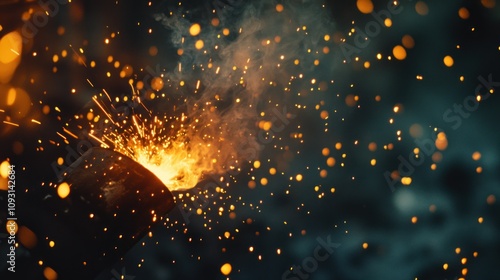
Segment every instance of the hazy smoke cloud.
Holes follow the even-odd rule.
[[[283,10],[279,13],[276,4],[265,1],[229,1],[224,9],[222,3],[215,3],[213,7],[205,12],[205,19],[193,22],[178,8],[167,13],[156,15],[156,19],[172,32],[170,42],[183,52],[179,60],[180,66],[165,77],[174,83],[184,81],[194,90],[193,85],[199,80],[201,85],[197,93],[187,93],[186,108],[191,123],[199,129],[187,131],[187,138],[197,145],[202,142],[212,148],[203,150],[205,158],[219,158],[216,164],[204,167],[220,172],[224,170],[229,162],[252,160],[260,149],[260,144],[256,137],[258,119],[260,112],[265,112],[272,107],[282,108],[286,102],[268,104],[270,99],[285,101],[291,83],[300,74],[309,75],[315,68],[313,62],[321,52],[319,45],[325,34],[333,34],[333,23],[326,8],[316,1],[287,1],[283,3]],[[201,24],[201,33],[196,36],[189,35],[189,29],[194,22]],[[203,49],[197,49],[194,44],[200,39],[203,43]],[[211,25],[212,18],[219,18],[219,25]]]

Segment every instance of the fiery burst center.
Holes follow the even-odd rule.
[[[214,152],[213,137],[207,135],[199,137],[199,130],[204,127],[199,125],[198,118],[189,118],[183,113],[176,113],[157,115],[137,97],[138,104],[131,114],[117,114],[112,112],[119,111],[116,104],[110,103],[111,99],[105,92],[98,96],[94,96],[93,101],[104,114],[109,125],[103,128],[96,124],[91,124],[92,129],[88,135],[105,148],[110,148],[131,158],[145,167],[161,180],[170,191],[180,191],[192,188],[199,182],[205,172],[212,171],[217,160],[217,151]]]
[[[176,191],[185,190],[194,187],[198,182],[202,175],[201,169],[197,168],[198,163],[201,159],[194,158],[186,149],[185,145],[183,143],[177,144],[176,145],[172,145],[170,149],[163,149],[155,152],[151,152],[150,149],[139,147],[133,148],[135,156],[134,159],[154,174],[172,191]]]

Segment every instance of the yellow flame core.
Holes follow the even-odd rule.
[[[135,160],[154,174],[165,184],[170,191],[180,191],[192,188],[198,183],[203,174],[204,168],[199,168],[203,159],[201,158],[195,157],[187,151],[186,147],[181,143],[180,145],[172,146],[168,149],[157,151],[153,153],[149,149],[140,147],[134,148],[134,160]]]

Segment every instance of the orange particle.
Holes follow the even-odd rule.
[[[371,0],[357,0],[356,5],[358,9],[361,13],[368,14],[372,13],[374,8],[374,6]]]
[[[409,35],[404,35],[402,38],[402,43],[405,48],[409,48],[410,49],[414,47],[415,43],[413,37]]]
[[[470,14],[467,8],[463,7],[459,9],[458,14],[461,19],[468,19],[470,15]]]
[[[393,48],[393,54],[395,58],[399,60],[403,60],[405,59],[407,55],[406,51],[403,46],[399,45],[398,45]]]
[[[454,61],[452,57],[448,55],[444,57],[443,62],[447,67],[452,67],[454,63]]]
[[[256,186],[256,182],[252,180],[253,181],[250,181],[248,182],[248,186],[250,189],[254,189]]]
[[[481,153],[477,151],[472,154],[472,158],[474,161],[478,161],[481,157]]]
[[[231,264],[227,263],[226,263],[221,266],[220,270],[222,274],[227,276],[228,275],[231,273],[232,269],[232,268]]]
[[[427,15],[429,11],[428,7],[426,3],[422,1],[418,1],[415,5],[415,9],[418,14],[423,16]]]
[[[372,143],[369,143],[368,147],[369,151],[373,152],[377,150],[377,144],[374,142],[370,142]]]
[[[201,26],[197,23],[194,24],[190,26],[192,27],[189,28],[189,32],[191,36],[196,36],[200,34],[201,30]]]
[[[494,195],[492,194],[488,196],[486,200],[489,205],[491,205],[495,203],[496,199]]]
[[[494,8],[496,3],[495,0],[481,0],[481,3],[484,7],[492,9],[490,8]]]

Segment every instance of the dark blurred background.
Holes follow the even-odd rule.
[[[318,66],[306,75],[325,83],[324,89],[309,92],[309,84],[287,98],[289,112],[295,115],[272,143],[264,146],[259,166],[246,165],[224,195],[212,197],[203,215],[192,213],[187,222],[178,207],[170,213],[167,225],[158,226],[109,271],[104,271],[99,279],[479,279],[500,279],[499,205],[495,198],[500,197],[500,135],[498,127],[500,100],[496,94],[500,84],[500,5],[493,0],[455,1],[398,1],[398,13],[391,13],[391,21],[378,22],[370,12],[388,11],[388,1],[329,1],[322,3],[311,1],[271,1],[263,3],[272,7],[281,4],[286,9],[294,4],[323,6],[333,27],[317,46],[329,46]],[[101,87],[117,97],[130,94],[130,85],[119,74],[126,64],[134,68],[132,79],[139,80],[152,72],[168,72],[177,67],[179,55],[170,38],[173,32],[162,25],[155,15],[181,10],[187,21],[205,26],[217,15],[225,26],[239,23],[246,2],[233,0],[175,2],[165,1],[76,1],[58,6],[44,26],[30,31],[34,36],[22,44],[20,58],[10,58],[4,47],[0,48],[0,110],[1,160],[16,165],[18,190],[58,180],[51,164],[66,153],[66,146],[57,134]],[[34,19],[29,15],[41,7],[38,2],[0,1],[0,38],[14,30],[21,30]],[[323,243],[319,239],[340,244],[322,260],[315,257],[315,249]],[[9,99],[9,89],[18,88],[15,100]],[[484,96],[478,104],[473,102],[477,95]],[[189,200],[178,199],[195,210]],[[368,35],[369,41],[357,40]],[[306,27],[314,33],[313,24]]]

